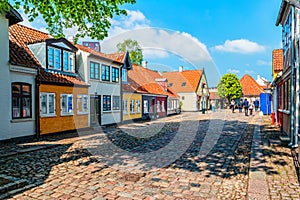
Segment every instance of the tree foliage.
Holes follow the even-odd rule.
[[[119,6],[128,3],[134,4],[137,0],[68,0],[64,1],[60,0],[49,0],[45,1],[39,0],[15,0],[13,6],[17,9],[23,7],[24,13],[28,15],[29,21],[33,21],[37,17],[41,15],[47,24],[47,28],[50,33],[56,37],[64,37],[63,29],[76,27],[78,30],[75,36],[75,42],[81,37],[87,36],[93,39],[103,40],[104,38],[108,36],[107,30],[110,28],[111,24],[109,20],[115,15],[127,15],[126,10],[120,9]],[[0,0],[0,10],[9,11],[9,7],[8,0]]]
[[[128,39],[122,42],[117,44],[118,52],[123,52],[128,51],[130,56],[130,58],[133,64],[134,63],[138,65],[141,65],[143,60],[143,56],[141,48],[139,44],[136,40]]]
[[[218,96],[222,97],[223,98],[227,98],[230,103],[230,99],[236,99],[242,97],[242,87],[238,78],[235,74],[229,73],[223,76],[217,86],[218,93],[217,91]]]

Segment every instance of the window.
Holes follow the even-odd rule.
[[[107,95],[103,95],[103,111],[111,111],[111,96]]]
[[[182,96],[182,100],[185,100],[185,98],[186,97]]]
[[[48,47],[48,68],[54,68],[54,48],[50,47]]]
[[[157,112],[161,112],[160,107],[160,101],[157,101]]]
[[[61,115],[72,115],[73,113],[73,95],[71,94],[61,94]]]
[[[173,83],[169,83],[169,87],[172,87],[173,85]]]
[[[63,70],[66,71],[72,72],[73,71],[73,67],[74,63],[73,65],[74,59],[74,53],[68,52],[69,51],[64,51],[63,54]]]
[[[90,78],[93,79],[99,79],[99,67],[100,67],[99,63],[90,62]]]
[[[114,67],[112,67],[112,82],[117,82],[118,84],[119,80],[119,69]]]
[[[127,70],[123,68],[122,71],[122,81],[125,83],[127,83]]]
[[[186,82],[183,82],[182,85],[182,87],[186,86]]]
[[[130,113],[133,114],[134,114],[134,102],[136,101],[132,100],[130,102]]]
[[[61,50],[57,49],[55,49],[54,53],[55,51],[55,58],[54,56],[55,60],[55,69],[61,70]]]
[[[140,113],[140,100],[136,100],[136,107],[137,113]]]
[[[163,100],[161,104],[162,110],[162,112],[165,112],[165,105],[163,104],[165,104]]]
[[[128,101],[127,100],[123,100],[123,113],[127,114],[128,112]]]
[[[22,83],[12,83],[12,117],[13,119],[22,118],[30,118],[32,115],[32,108],[31,101],[32,103],[31,90],[31,86],[30,84]]]
[[[120,110],[120,97],[118,96],[113,96],[113,110]]]
[[[55,102],[55,93],[41,93],[40,96],[40,112],[41,116],[54,116],[56,115]]]
[[[86,95],[77,95],[77,113],[81,114],[88,113],[88,96]]]
[[[102,81],[110,81],[110,67],[105,65],[102,65]]]
[[[149,111],[148,100],[145,100],[143,101],[144,113],[149,113]]]

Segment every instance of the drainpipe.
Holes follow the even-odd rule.
[[[40,90],[39,92],[40,83],[38,79],[39,73],[39,67],[37,70],[37,74],[35,80],[36,84],[35,82],[35,120],[36,124],[35,122],[36,128],[36,138],[39,139],[40,137],[40,100],[39,96]]]
[[[290,80],[291,84],[291,102],[290,121],[290,141],[289,146],[293,147],[295,144],[294,138],[295,133],[294,128],[294,98],[295,84],[294,77],[295,61],[294,52],[295,34],[295,7],[293,6],[291,7],[292,25],[292,37],[291,42],[292,40],[291,47],[291,76]]]
[[[296,47],[295,51],[296,55],[295,65],[296,69],[296,96],[295,103],[296,101],[295,110],[295,125],[294,144],[293,148],[299,147],[298,146],[298,140],[299,122],[299,102],[300,104],[299,97],[300,97],[299,92],[300,87],[299,86],[299,19],[299,13],[298,9],[294,12],[296,12],[296,37],[295,35],[296,41]],[[293,90],[292,91],[293,93]]]

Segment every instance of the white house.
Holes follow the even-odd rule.
[[[118,123],[122,122],[122,111],[121,107],[122,97],[122,91],[121,87],[122,83],[122,71],[124,64],[124,59],[128,57],[129,59],[128,53],[124,53],[120,56],[121,60],[114,55],[110,55],[99,52],[82,45],[75,45],[79,50],[77,55],[78,69],[78,74],[90,85],[89,92],[90,105],[89,122],[89,126],[102,125],[106,125]]]
[[[0,69],[0,89],[2,96],[0,100],[0,108],[1,112],[0,119],[0,140],[4,140],[27,136],[34,136],[36,128],[35,103],[35,79],[37,72],[37,66],[34,60],[29,55],[29,50],[25,48],[17,42],[15,37],[12,34],[13,25],[23,20],[22,19],[19,13],[11,7],[9,13],[3,12],[0,17],[0,44],[1,48],[0,61],[1,68]]]

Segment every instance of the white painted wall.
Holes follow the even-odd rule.
[[[35,56],[36,58],[43,67],[46,68],[46,43],[44,42],[40,42],[42,43],[37,43],[28,45],[28,47],[32,52]]]
[[[85,82],[89,84],[90,85],[89,90],[89,98],[91,94],[92,95],[101,95],[101,104],[103,103],[103,95],[118,96],[120,97],[120,110],[113,110],[110,112],[103,111],[103,109],[102,104],[101,107],[101,125],[104,125],[121,122],[121,111],[122,107],[121,96],[121,80],[120,78],[119,83],[108,82],[104,81],[89,79],[90,76],[89,71],[89,66],[91,61],[95,62],[100,64],[100,80],[101,78],[101,64],[119,68],[120,76],[121,79],[121,66],[112,63],[103,59],[97,57],[93,57],[89,56],[89,53],[84,52],[80,50],[79,49],[77,56],[77,61],[78,72],[81,77],[84,78]],[[89,126],[91,125],[90,118],[90,111],[89,114]],[[90,109],[90,104],[89,106],[89,111]],[[111,76],[110,79],[111,81]]]
[[[11,95],[9,69],[8,60],[9,62],[9,47],[8,26],[8,21],[5,17],[3,13],[1,14],[0,12],[0,45],[1,49],[0,58],[0,95],[1,93],[0,102],[0,140],[3,140],[11,138],[10,126],[11,112]]]
[[[180,97],[180,102],[182,102],[182,111],[198,111],[197,106],[197,94],[195,93],[177,93]],[[184,100],[181,98],[184,97]]]
[[[35,101],[35,70],[32,70],[32,74],[13,71],[11,71],[10,76],[10,84],[14,82],[21,82],[31,84],[32,94],[32,103],[31,101],[32,109],[32,118],[28,119],[29,118],[23,119],[16,119],[10,120],[11,133],[11,137],[13,138],[25,136],[33,136],[35,133],[35,115],[36,109],[35,111],[36,106]],[[10,114],[11,112],[11,107],[10,109]]]

